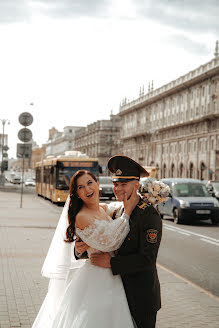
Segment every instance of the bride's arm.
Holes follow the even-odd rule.
[[[124,211],[123,215],[115,220],[105,221],[107,220],[98,220],[92,219],[83,213],[78,213],[76,220],[76,232],[79,237],[88,245],[101,251],[107,252],[115,250],[119,248],[123,242],[128,233],[130,229],[129,224],[129,217],[137,204],[138,198],[134,190],[131,196],[128,201],[125,194],[124,203]]]
[[[75,252],[74,250],[75,258],[78,259],[83,258],[87,258],[87,255],[86,250],[87,250],[89,246],[81,240],[79,242],[79,237],[78,237],[75,242]],[[117,202],[116,201],[108,204],[104,203],[101,203],[99,204],[110,217],[113,217],[113,213],[123,206],[123,202]]]
[[[128,233],[130,229],[129,226],[129,216],[124,213],[121,217],[115,220],[108,221],[104,220],[94,220],[92,224],[90,224],[83,229],[77,227],[76,230],[77,235],[88,245],[91,247],[101,251],[106,252],[112,251],[120,247]],[[84,217],[83,224],[85,224],[86,220]]]

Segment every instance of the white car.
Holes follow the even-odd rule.
[[[36,185],[35,181],[32,179],[30,178],[26,180],[24,184],[26,185],[24,186],[31,186],[35,187]]]

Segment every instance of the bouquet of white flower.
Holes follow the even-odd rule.
[[[169,192],[170,194],[170,187],[164,183],[160,181],[153,181],[153,179],[148,178],[148,179],[145,185],[140,187],[140,192],[143,198],[143,200],[154,205],[168,200]]]

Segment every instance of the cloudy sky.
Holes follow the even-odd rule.
[[[144,85],[146,91],[150,81],[154,79],[154,87],[157,88],[209,61],[213,58],[216,40],[219,39],[219,6],[217,0],[202,1],[195,0],[76,0],[0,0],[0,119],[10,119],[10,125],[5,127],[9,137],[10,156],[16,156],[17,133],[21,127],[18,121],[19,113],[30,111],[35,119],[31,127],[34,140],[40,145],[48,140],[48,129],[54,126],[60,130],[67,125],[83,126],[100,119],[108,119],[111,111],[115,114],[119,112],[119,105],[124,97],[131,99],[138,97],[140,87]]]

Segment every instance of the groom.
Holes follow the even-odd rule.
[[[92,254],[90,260],[93,265],[99,266],[105,268],[111,268],[113,275],[119,274],[121,276],[126,294],[131,314],[138,328],[154,328],[156,323],[156,315],[161,306],[160,289],[160,285],[157,273],[156,264],[157,255],[162,235],[162,224],[160,216],[153,206],[147,204],[137,195],[139,200],[129,219],[130,225],[130,231],[120,248],[115,253],[115,257],[111,257],[109,253],[96,254]],[[108,162],[108,168],[112,174],[113,187],[115,196],[118,201],[123,201],[125,192],[128,200],[132,192],[138,189],[140,176],[148,176],[148,172],[136,162],[130,158],[123,156],[113,156]],[[114,218],[121,216],[122,208],[114,213]]]

